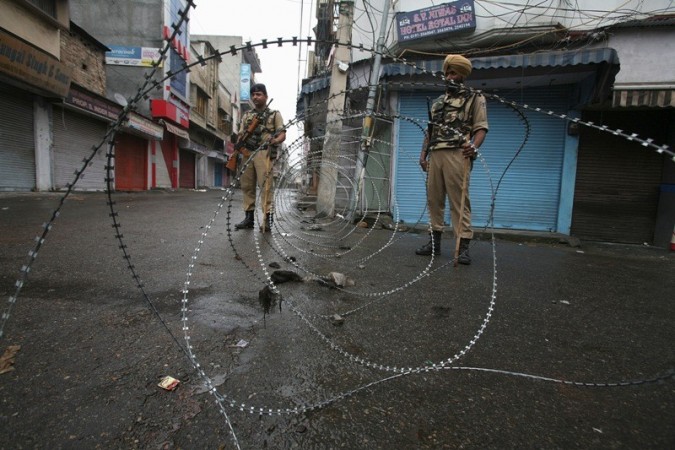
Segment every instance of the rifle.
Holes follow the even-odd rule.
[[[432,137],[434,124],[433,123],[432,108],[431,101],[430,97],[427,97],[428,122],[427,129],[427,136],[426,143],[425,154],[428,158],[428,149],[431,143],[431,139]]]
[[[226,164],[226,168],[235,173],[237,169],[237,162],[239,154],[246,141],[249,139],[259,125],[264,113],[267,109],[273,100],[272,98],[267,104],[263,110],[255,115],[246,129],[238,138],[234,146],[234,151]]]

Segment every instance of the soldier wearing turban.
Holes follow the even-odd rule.
[[[469,76],[472,70],[472,63],[466,58],[460,55],[451,54],[446,57],[443,64],[443,73],[446,74],[451,67],[454,71],[465,79]]]
[[[446,56],[443,65],[444,76],[448,84],[446,93],[435,100],[431,107],[431,121],[420,157],[420,165],[427,174],[427,199],[432,231],[430,242],[415,251],[419,255],[441,255],[441,239],[444,228],[445,200],[447,195],[450,202],[452,227],[456,238],[460,240],[458,262],[465,265],[470,264],[469,245],[473,235],[471,227],[471,208],[468,192],[470,169],[488,130],[487,116],[484,96],[478,92],[467,88],[463,84],[472,71],[472,62],[463,56],[452,54]]]

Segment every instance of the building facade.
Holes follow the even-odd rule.
[[[242,111],[249,109],[248,88],[260,71],[260,63],[254,49],[246,49],[240,36],[212,36],[219,48],[239,48],[236,52],[222,52],[201,36],[191,46],[188,23],[182,17],[187,6],[184,0],[125,1],[93,4],[82,0],[37,2],[26,0],[1,0],[0,5],[0,133],[0,190],[99,190],[112,189],[130,191],[158,188],[205,188],[229,186],[231,176],[223,166],[232,150],[230,135],[235,132]]]
[[[675,204],[668,193],[673,183],[672,162],[664,155],[608,133],[575,124],[570,119],[577,118],[614,129],[632,130],[641,136],[672,147],[674,123],[672,96],[675,68],[673,58],[658,58],[659,54],[672,53],[673,22],[667,14],[668,2],[629,2],[634,13],[627,17],[618,10],[619,2],[602,3],[608,13],[600,19],[589,12],[590,2],[578,2],[573,9],[566,2],[550,1],[536,6],[463,0],[430,7],[426,1],[396,1],[388,16],[385,49],[377,77],[376,136],[383,144],[380,158],[369,157],[367,171],[374,179],[366,184],[380,187],[378,208],[409,224],[427,224],[424,176],[418,165],[424,127],[428,117],[428,101],[444,92],[441,69],[445,54],[460,53],[472,58],[474,70],[467,84],[487,95],[490,130],[481,151],[485,163],[477,162],[472,173],[471,196],[474,226],[561,233],[585,239],[663,245],[673,228],[673,221],[664,211],[675,210]],[[335,36],[336,4],[354,3],[357,35],[351,35],[354,46],[349,63],[349,105],[352,110],[366,110],[366,93],[372,69],[371,58],[383,20],[358,11],[373,11],[359,2],[319,1],[317,11],[324,11],[317,27],[317,38],[329,42],[317,47],[313,74],[303,85],[300,107],[305,109],[321,102],[330,83],[331,54],[329,41]],[[305,130],[322,130],[321,116],[307,119]],[[345,132],[355,125],[344,123]]]
[[[224,150],[226,123],[220,121],[223,116],[220,111],[228,106],[220,104],[218,74],[219,65],[221,60],[219,54],[208,41],[200,41],[192,37],[190,45],[192,56],[195,60],[201,57],[204,62],[192,68],[190,79],[190,99],[193,106],[190,122],[190,142],[181,142],[181,146],[195,151],[197,155],[197,186],[202,187],[222,187],[225,173],[224,165],[225,161]]]
[[[3,49],[0,64],[0,104],[0,132],[3,138],[0,150],[0,190],[105,190],[114,174],[108,174],[107,167],[114,167],[113,153],[108,147],[108,132],[123,108],[106,97],[106,85],[105,54],[109,49],[70,19],[68,2],[25,2],[17,0],[0,3],[2,27],[0,34]],[[146,132],[153,133],[154,123],[132,112],[127,121],[119,127],[118,138],[122,139]]]
[[[221,95],[230,100],[230,110],[225,111],[231,116],[230,121],[234,124],[238,123],[242,114],[253,106],[247,97],[248,93],[245,88],[256,82],[256,75],[262,71],[259,57],[254,48],[247,49],[242,36],[192,34],[191,39],[195,41],[207,41],[220,55],[221,62],[218,67],[218,80],[221,90]],[[246,78],[241,77],[244,73]]]
[[[232,156],[234,149],[233,144],[229,138],[233,133],[237,133],[242,114],[253,107],[249,97],[249,87],[256,82],[256,74],[262,71],[260,61],[257,53],[254,48],[247,49],[242,37],[238,36],[218,35],[201,35],[193,34],[190,39],[199,42],[207,42],[220,56],[220,63],[218,67],[218,98],[213,105],[217,105],[218,125],[226,137],[224,145],[225,161]],[[225,169],[223,176],[223,185],[228,187],[235,174]]]
[[[50,189],[52,184],[51,149],[52,139],[51,134],[52,104],[63,102],[69,91],[72,77],[70,68],[64,64],[61,52],[61,35],[69,30],[70,20],[67,0],[55,2],[42,9],[27,2],[1,0],[0,5],[0,73],[0,170],[0,190],[25,190]]]
[[[107,76],[106,97],[123,107],[133,101],[132,110],[137,116],[152,119],[152,129],[136,127],[141,133],[118,136],[115,141],[116,172],[115,177],[115,188],[119,190],[142,190],[156,188],[196,188],[196,151],[179,147],[181,138],[190,141],[189,132],[190,118],[189,75],[185,67],[189,60],[189,43],[188,22],[181,19],[181,12],[187,8],[183,0],[158,0],[143,2],[122,1],[93,4],[83,0],[71,0],[71,16],[111,50],[106,55],[106,70]],[[169,48],[163,53],[166,42]]]

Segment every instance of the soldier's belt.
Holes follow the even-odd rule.
[[[431,146],[429,147],[429,151],[438,151],[451,150],[449,151],[455,150],[459,150],[461,149],[461,145],[457,144],[459,145],[443,146],[442,147],[436,146]]]
[[[240,150],[244,158],[249,158],[250,156],[254,151],[243,146]],[[261,147],[259,147],[259,152],[264,152],[270,148],[271,147],[265,146]],[[264,153],[263,153],[261,154],[266,154]]]

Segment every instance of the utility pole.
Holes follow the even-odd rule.
[[[360,195],[363,190],[364,179],[367,160],[371,144],[373,124],[373,115],[377,86],[379,83],[379,75],[382,55],[384,48],[388,17],[390,8],[390,0],[385,0],[378,38],[376,51],[369,79],[369,89],[366,107],[366,116],[363,122],[363,126],[361,144],[356,162],[355,177],[356,175],[356,189],[352,191],[350,204],[353,205],[355,211],[359,209],[356,202],[360,201]]]
[[[347,71],[349,66],[351,49],[345,44],[351,41],[351,33],[353,18],[353,0],[339,1],[339,15],[337,37],[338,42],[343,44],[336,47],[332,64],[329,98],[327,105],[326,127],[319,178],[316,209],[317,217],[333,217],[335,212],[335,203],[338,169],[338,158],[340,149],[342,130],[342,118],[344,114],[345,96],[347,81]]]

